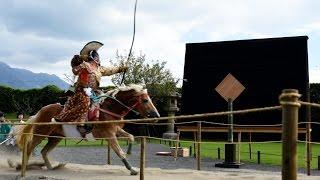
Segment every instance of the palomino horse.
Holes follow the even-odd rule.
[[[147,90],[138,85],[131,85],[124,87],[120,87],[114,90],[109,91],[104,99],[101,100],[99,114],[99,121],[118,120],[122,119],[125,115],[131,111],[134,111],[138,113],[143,117],[161,117],[153,104],[147,92]],[[60,125],[48,124],[50,125],[22,125],[17,127],[14,131],[16,142],[21,149],[23,145],[23,139],[22,134],[31,134],[24,136],[27,141],[27,156],[28,158],[38,144],[48,136],[48,141],[41,151],[42,157],[45,162],[41,164],[44,165],[49,169],[56,169],[51,164],[47,156],[50,151],[62,140],[61,136],[64,137],[66,133],[64,133],[63,127]],[[134,140],[133,136],[122,129],[124,123],[116,124],[106,123],[104,124],[94,124],[93,126],[92,133],[95,138],[105,138],[111,146],[111,147],[122,161],[126,167],[131,173],[131,175],[136,175],[138,172],[134,170],[127,160],[125,155],[118,143],[117,139],[117,135],[126,136],[132,141]],[[44,107],[34,116],[27,123],[50,123],[52,119],[62,111],[63,107],[59,104],[51,104]],[[21,164],[17,164],[16,168],[21,167]],[[31,167],[35,164],[27,164]],[[128,150],[130,149],[130,142]]]

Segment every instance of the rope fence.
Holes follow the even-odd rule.
[[[198,164],[197,167],[200,171],[201,161],[199,148],[201,147],[200,144],[239,144],[237,145],[246,144],[257,144],[278,143],[282,143],[284,148],[286,145],[286,143],[290,142],[292,137],[287,133],[284,135],[290,139],[279,141],[272,141],[250,142],[241,142],[241,141],[230,143],[232,142],[211,142],[201,141],[201,123],[205,124],[223,126],[230,126],[230,125],[242,127],[242,126],[246,126],[250,127],[255,126],[267,127],[268,126],[272,127],[279,126],[283,126],[284,131],[289,122],[291,127],[293,122],[283,121],[283,124],[251,125],[231,124],[215,122],[197,121],[179,122],[196,118],[206,118],[210,117],[232,115],[252,113],[266,111],[282,110],[285,106],[298,108],[301,105],[313,107],[320,108],[320,104],[299,101],[295,101],[289,102],[286,98],[294,97],[297,93],[291,93],[284,94],[284,91],[280,98],[280,102],[281,106],[275,106],[259,108],[255,108],[242,110],[227,111],[211,113],[198,114],[188,115],[172,116],[156,118],[122,120],[96,121],[86,122],[86,124],[125,124],[123,123],[137,124],[167,125],[172,123],[155,123],[159,121],[175,120],[174,124],[178,125],[196,123],[200,124],[200,131],[198,131],[198,139],[194,141],[167,139],[153,137],[139,136],[135,138],[140,139],[141,147],[141,160],[140,179],[143,178],[144,172],[144,166],[145,156],[144,152],[146,139],[149,139],[163,141],[169,141],[175,143],[177,148],[177,143],[184,143],[197,144],[198,153],[197,151]],[[16,125],[75,125],[84,124],[81,122],[55,122],[41,123],[33,122],[19,123],[5,122],[1,124]],[[55,138],[68,139],[83,139],[78,137],[51,136],[40,134],[26,133],[21,134],[26,135],[40,136],[48,138],[51,137]],[[286,169],[287,174],[285,173],[282,174],[283,179],[287,179],[287,178],[295,180],[296,178],[296,170]],[[26,143],[23,149],[22,167],[21,176],[24,177],[25,175],[26,157],[25,150]],[[282,158],[289,157],[289,164],[297,159],[294,158],[290,159],[292,157],[296,157],[296,151],[293,155],[283,150]],[[296,142],[300,143],[313,144],[320,144],[316,142],[311,142],[308,140],[297,140]],[[303,124],[315,124],[320,125],[320,122],[297,122],[298,125]],[[260,154],[276,156],[281,156],[281,155],[269,153],[261,153],[258,150],[259,157]],[[97,140],[106,140],[113,139],[115,138],[94,138]],[[288,168],[292,166],[283,164],[283,168]],[[117,139],[127,139],[127,137],[117,137]],[[291,113],[291,109],[284,112],[287,113]],[[246,153],[254,154],[253,152],[241,152]],[[220,152],[224,150],[219,149],[215,149]],[[311,159],[318,157],[311,156]],[[295,114],[292,118],[296,118]],[[15,119],[7,119],[10,120],[17,120]],[[297,132],[293,132],[297,134]],[[240,158],[240,151],[239,156]]]

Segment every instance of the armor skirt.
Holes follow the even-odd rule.
[[[82,88],[77,88],[75,93],[73,96],[69,97],[66,103],[65,104],[64,108],[60,114],[59,115],[55,117],[58,121],[65,122],[85,122],[87,119],[90,102],[90,97],[88,97],[85,93]]]

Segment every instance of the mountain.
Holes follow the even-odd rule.
[[[47,85],[55,85],[61,89],[67,89],[69,86],[69,84],[62,80],[57,76],[44,73],[34,73],[31,71],[23,69],[15,68],[13,68],[6,64],[2,62],[0,62],[0,85],[5,85],[14,88],[22,89],[41,88]]]

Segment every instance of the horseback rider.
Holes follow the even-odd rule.
[[[97,41],[93,41],[86,44],[81,51],[79,55],[75,55],[71,61],[72,70],[73,74],[79,76],[77,81],[74,85],[75,90],[73,95],[69,97],[66,103],[62,112],[54,118],[58,121],[67,122],[83,122],[87,121],[88,117],[88,112],[91,116],[88,119],[97,119],[99,110],[99,103],[94,103],[96,97],[103,92],[99,89],[100,81],[102,76],[109,76],[118,73],[124,72],[128,69],[126,66],[116,67],[105,67],[100,65],[100,59],[99,55],[97,51],[103,44]],[[77,127],[83,137],[91,128],[91,126],[82,125]]]

